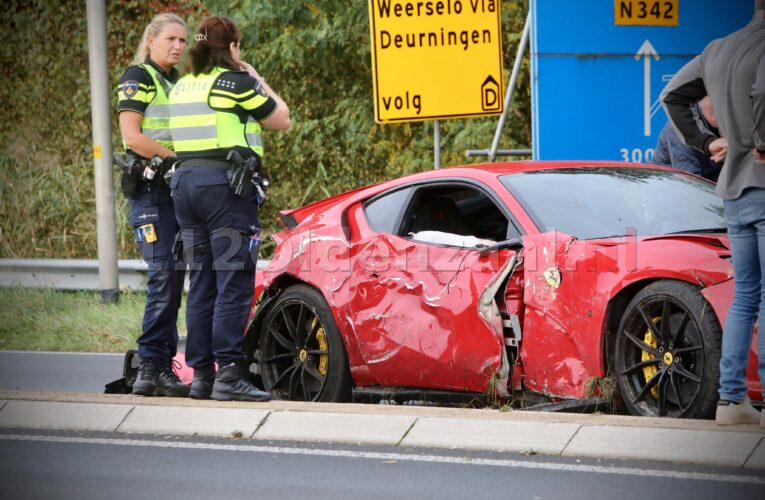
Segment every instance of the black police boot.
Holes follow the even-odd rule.
[[[189,396],[194,399],[209,399],[212,392],[216,374],[214,365],[202,368],[195,368]]]
[[[159,367],[154,392],[154,396],[181,397],[185,397],[189,395],[190,387],[179,379],[173,368],[173,363],[178,363],[175,361],[171,361],[166,364]]]
[[[212,393],[212,398],[216,400],[227,401],[233,400],[242,401],[253,401],[262,402],[271,400],[271,393],[259,390],[244,377],[240,374],[239,367],[234,363],[225,366],[220,367],[215,377]]]
[[[154,392],[157,383],[158,371],[157,361],[153,358],[141,358],[140,362],[135,382],[134,381],[132,394],[147,396],[152,396]]]

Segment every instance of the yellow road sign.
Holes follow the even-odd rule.
[[[615,25],[623,25],[628,26],[632,25],[647,26],[678,26],[679,20],[679,0],[615,0]]]
[[[369,8],[376,121],[381,123],[425,120],[500,114],[503,110],[503,86],[500,0],[369,0]]]

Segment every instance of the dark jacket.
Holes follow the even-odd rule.
[[[652,161],[657,165],[668,166],[688,172],[716,182],[723,164],[711,160],[710,155],[688,145],[678,135],[671,123],[667,123],[661,131]],[[696,110],[699,127],[716,135],[717,131],[710,126],[697,109]]]

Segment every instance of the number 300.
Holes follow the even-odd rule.
[[[654,149],[650,148],[643,150],[639,148],[635,148],[631,150],[622,147],[619,151],[621,156],[622,161],[629,162],[633,162],[640,163],[644,161],[649,162],[653,159]]]

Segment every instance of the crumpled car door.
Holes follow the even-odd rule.
[[[483,305],[479,305],[484,291],[494,295],[507,273],[514,252],[505,250],[482,256],[476,250],[428,244],[380,232],[353,242],[349,285],[351,322],[361,355],[368,369],[380,385],[446,389],[471,392],[485,392],[492,386],[501,395],[506,394],[508,368],[500,317],[493,299],[484,295]]]

